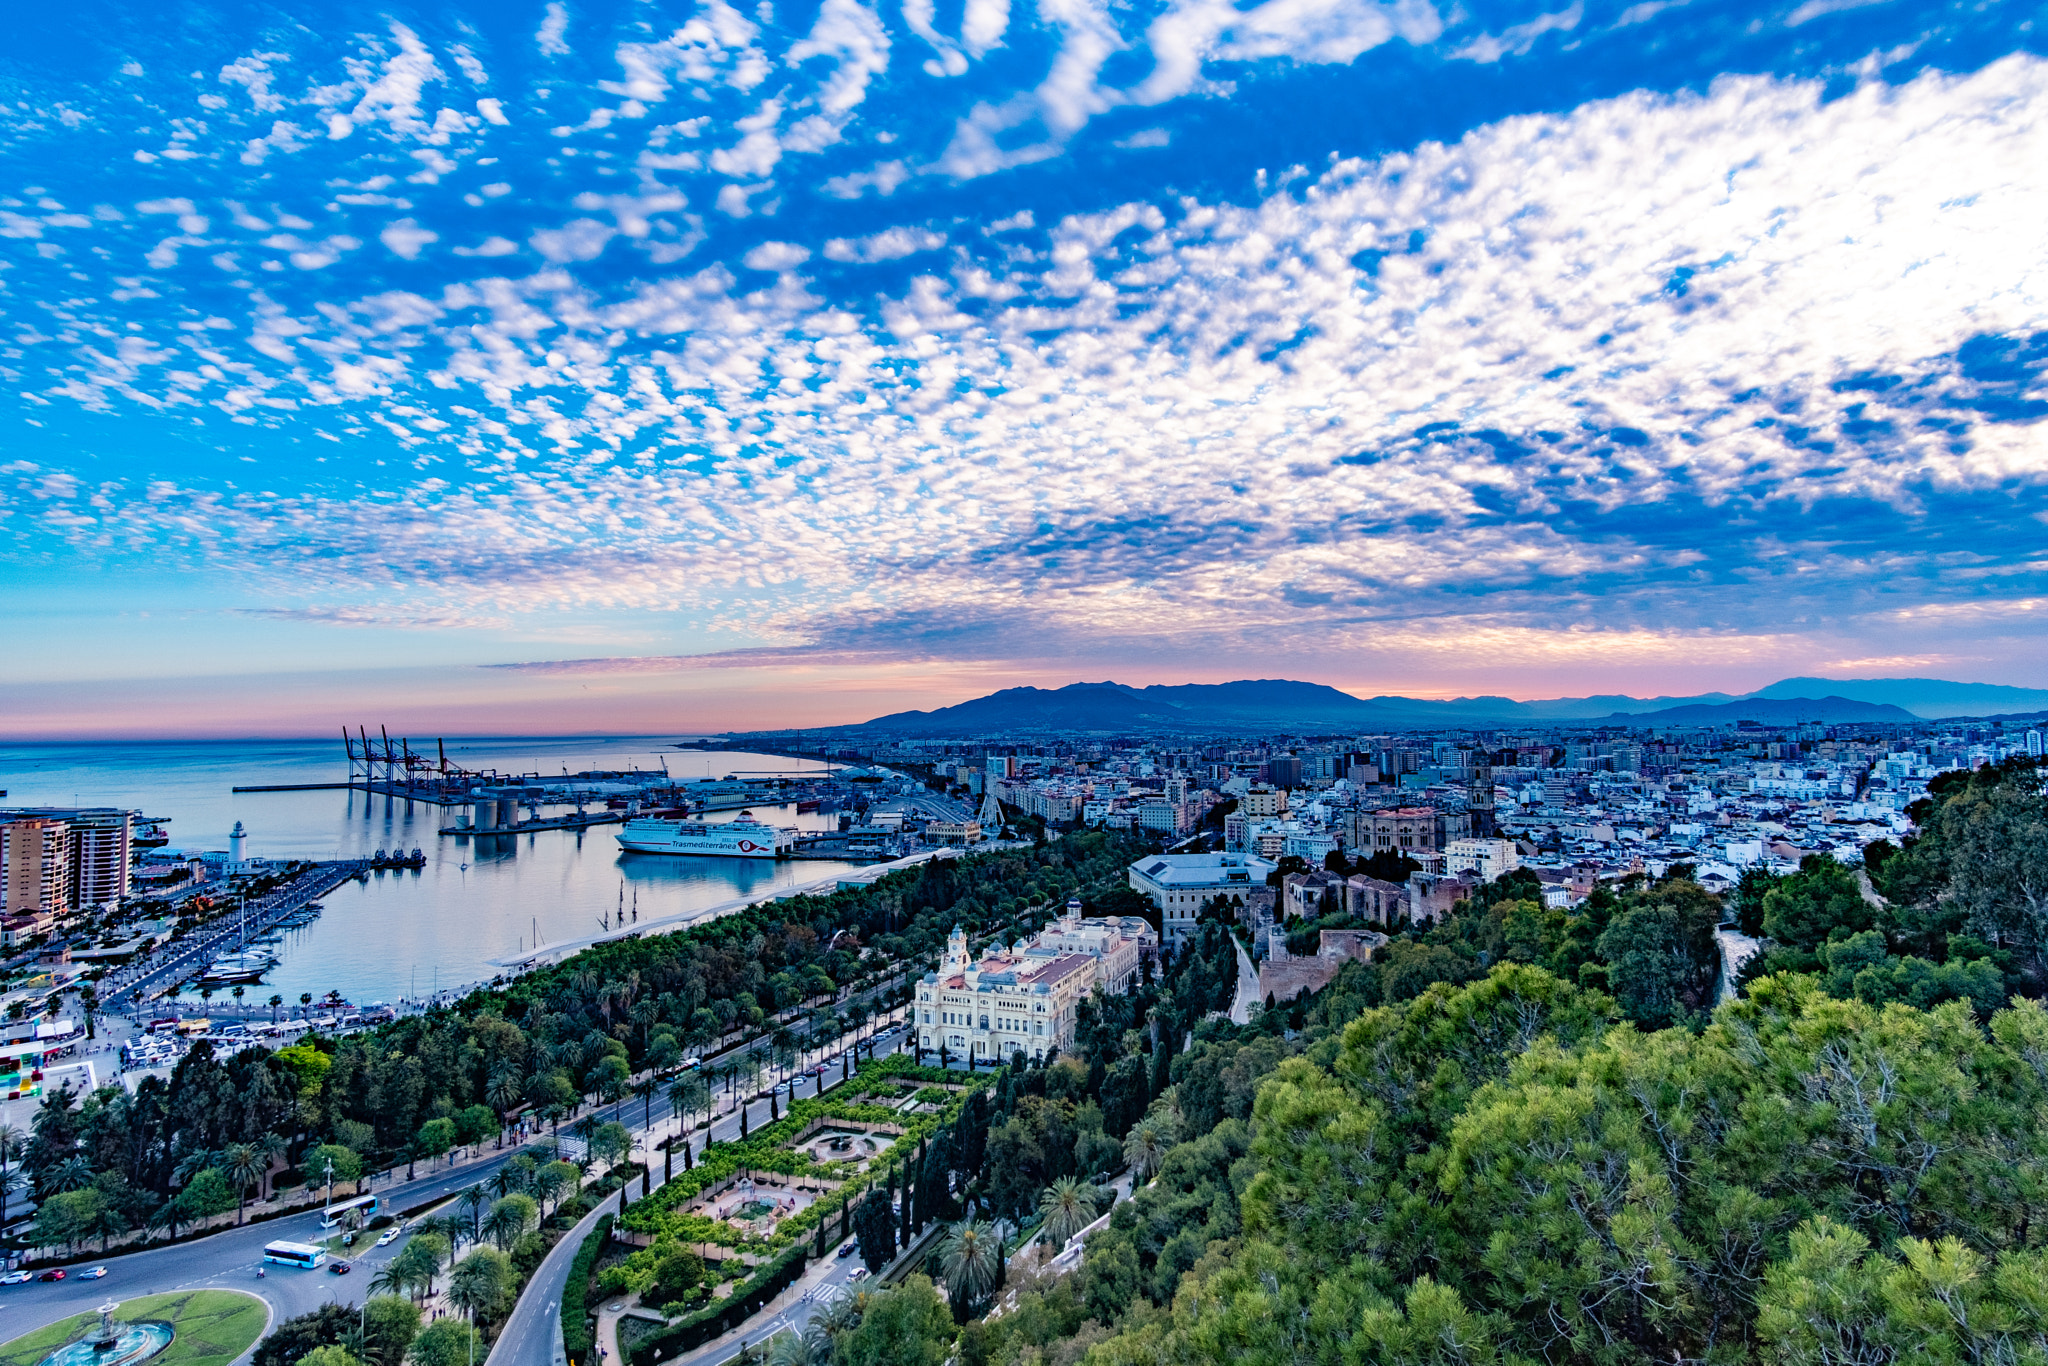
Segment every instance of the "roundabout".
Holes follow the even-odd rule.
[[[207,1289],[144,1296],[103,1305],[100,1309],[64,1319],[0,1344],[0,1366],[180,1366],[227,1366],[254,1345],[268,1323],[269,1309],[261,1299],[243,1292]]]

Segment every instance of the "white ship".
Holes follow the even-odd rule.
[[[772,859],[784,857],[794,849],[798,832],[792,828],[771,826],[757,821],[750,811],[742,811],[736,820],[714,823],[662,816],[639,817],[624,823],[617,836],[623,849],[645,853]]]

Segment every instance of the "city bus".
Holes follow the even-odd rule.
[[[328,1230],[336,1228],[348,1219],[351,1214],[358,1214],[364,1225],[379,1212],[381,1205],[381,1196],[374,1194],[364,1195],[329,1206],[323,1210],[322,1227]]]
[[[328,1255],[324,1247],[285,1241],[276,1241],[266,1245],[263,1253],[264,1261],[307,1269],[316,1268],[323,1264]]]

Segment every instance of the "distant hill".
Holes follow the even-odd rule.
[[[1785,694],[1782,684],[1743,699],[1716,692],[1693,697],[1642,699],[1613,695],[1526,702],[1491,695],[1442,700],[1384,696],[1361,698],[1326,685],[1293,680],[1265,679],[1212,684],[1129,686],[1110,681],[1071,684],[1057,689],[1014,687],[948,707],[891,714],[866,722],[860,729],[899,734],[976,734],[1027,731],[1150,733],[1225,731],[1375,731],[1581,721],[1590,724],[1713,725],[1749,719],[1782,725],[1802,720],[1911,722],[1916,716],[1898,704],[1845,696],[1841,684],[1815,679],[1815,695]],[[1964,689],[1987,685],[1939,685]]]
[[[2048,711],[2048,690],[1919,678],[1836,680],[1816,678],[1787,678],[1749,695],[1768,698],[1830,695],[1842,698],[1902,707],[1923,719],[1940,719],[1953,716],[1983,717],[2000,714]]]
[[[1697,726],[1730,725],[1744,720],[1773,725],[1790,725],[1807,722],[1830,723],[1869,721],[1907,724],[1919,719],[1903,708],[1889,704],[1865,702],[1837,696],[1814,698],[1748,698],[1719,704],[1691,704],[1645,712],[1617,712],[1609,717],[1612,723],[1640,726],[1664,725]]]

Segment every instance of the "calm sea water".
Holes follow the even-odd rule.
[[[643,919],[700,909],[730,898],[808,880],[858,865],[821,861],[786,862],[631,854],[618,849],[615,825],[475,840],[438,836],[457,809],[342,791],[233,794],[233,786],[343,781],[347,762],[337,742],[178,742],[0,745],[0,785],[7,805],[117,806],[168,819],[172,850],[223,850],[235,821],[245,823],[250,856],[327,859],[368,855],[379,849],[421,849],[428,860],[423,870],[378,873],[324,897],[325,914],[278,946],[282,961],[249,999],[338,991],[353,1002],[393,1001],[488,979],[499,971],[488,962],[522,947],[588,936],[622,904]],[[815,762],[734,751],[673,751],[660,739],[450,740],[447,757],[467,768],[544,774],[665,766],[678,779],[767,771],[795,773],[822,769]],[[797,815],[792,807],[765,807],[755,813],[771,823],[823,830],[835,828],[836,815]]]

